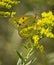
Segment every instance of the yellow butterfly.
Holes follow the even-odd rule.
[[[19,17],[14,17],[10,19],[10,21],[14,27],[18,29],[18,32],[21,36],[26,35],[27,35],[27,31],[25,35],[24,32],[22,35],[20,32],[21,30],[34,24],[36,24],[33,22],[35,22],[37,17],[35,16],[30,15],[26,15],[21,17],[17,18]]]

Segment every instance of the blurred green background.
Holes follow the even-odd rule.
[[[4,18],[0,17],[0,65],[16,65],[18,60],[18,56],[16,52],[17,49],[20,53],[21,52],[25,53],[26,52],[24,48],[23,47],[23,42],[22,44],[23,40],[18,34],[18,31],[10,24],[9,19],[10,18]],[[16,16],[21,16],[27,13],[30,13],[28,14],[33,13],[33,14],[36,13],[39,15],[41,14],[41,12],[45,11],[49,11],[49,10],[53,11],[54,14],[54,0],[20,0],[20,4],[16,6],[13,7],[13,11],[16,11],[17,12]],[[42,45],[43,44],[45,48],[45,54],[43,55],[42,56],[39,52],[38,54],[36,53],[38,55],[38,59],[36,61],[33,65],[54,65],[54,39],[45,38],[40,41]],[[34,55],[35,57],[35,54]]]

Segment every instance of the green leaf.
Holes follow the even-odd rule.
[[[33,60],[32,61],[33,64],[35,62],[37,58],[33,58],[35,59]]]
[[[18,55],[23,62],[25,62],[25,61],[21,54],[17,51],[16,51]]]
[[[23,63],[22,59],[19,58],[18,63],[17,61],[17,65],[22,65]]]
[[[26,63],[26,65],[30,65],[32,61],[31,59],[30,61]]]

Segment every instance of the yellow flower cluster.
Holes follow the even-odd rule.
[[[37,23],[37,24],[40,28],[39,31],[40,29],[40,34],[43,35],[43,33],[46,37],[53,38],[54,38],[54,33],[53,35],[52,30],[54,27],[54,16],[52,12],[50,10],[49,12],[45,13],[47,12],[43,12],[42,15],[43,18],[38,20]]]
[[[38,20],[37,23],[37,25],[44,26],[45,24],[49,25],[54,26],[54,16],[52,12],[50,10],[48,13],[44,12],[43,11],[42,16],[43,18]]]
[[[17,12],[13,12],[9,13],[12,15],[9,16],[13,17],[16,13]]]
[[[41,13],[42,17],[48,17],[53,15],[51,11],[47,12],[43,12],[42,15]]]
[[[38,43],[40,39],[38,35],[33,35],[32,39],[34,40],[34,46],[42,52],[44,51],[44,49],[43,45],[41,45]]]
[[[12,0],[14,1],[10,0],[3,0],[1,1],[0,2],[0,7],[5,7],[9,9],[13,6],[11,5],[18,5],[16,4],[20,3],[20,1],[16,1]]]
[[[54,34],[52,32],[51,33],[47,27],[47,29],[43,28],[41,28],[41,32],[40,33],[45,35],[45,36],[50,38],[54,38]]]
[[[0,7],[5,7],[9,9],[12,7],[11,5],[4,2],[0,2]]]
[[[36,46],[37,45],[39,40],[39,36],[37,35],[33,35],[33,38],[32,38],[34,41],[34,46]]]
[[[8,13],[6,10],[5,12],[1,10],[0,11],[0,16],[7,17],[11,16],[12,17],[17,13],[12,11],[11,13],[9,9],[10,9],[14,6],[12,5],[16,5],[21,2],[17,0],[1,0],[0,3],[0,7],[3,8],[4,8],[8,9]],[[4,10],[5,9],[3,9],[3,10]]]
[[[9,4],[17,4],[21,2],[16,0],[11,1],[13,0],[2,0],[3,2],[7,2]]]
[[[0,11],[0,16],[8,17],[12,17],[17,13],[15,12],[10,12],[12,13],[8,12]]]
[[[54,38],[54,34],[51,32],[49,32],[45,34],[47,36],[45,37]]]

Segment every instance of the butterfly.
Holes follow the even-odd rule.
[[[22,36],[26,35],[25,36],[27,35],[27,32],[23,33],[25,32],[21,33],[20,32],[21,30],[34,24],[36,21],[36,19],[35,21],[36,17],[31,15],[25,15],[21,17],[14,17],[10,19],[11,24],[17,29],[19,34]]]
[[[32,20],[32,21],[36,18],[33,16],[29,15],[25,15],[21,17],[13,17],[9,19],[11,20],[9,20],[13,26],[17,28],[21,25],[26,22],[27,24],[28,22],[28,21]]]

